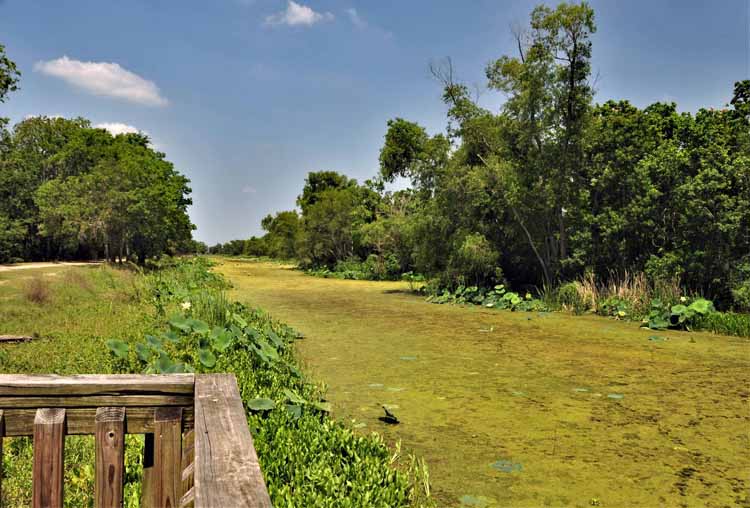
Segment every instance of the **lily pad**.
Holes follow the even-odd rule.
[[[512,390],[511,395],[519,397],[520,396],[524,396],[526,395],[525,392],[519,391],[513,391]]]
[[[652,335],[648,337],[649,342],[650,341],[657,342],[662,342],[668,339],[665,339],[667,338],[660,336],[656,335]]]
[[[522,463],[515,463],[510,460],[500,459],[489,466],[501,472],[511,473],[515,471],[522,471]]]
[[[624,398],[624,396],[623,394],[613,393],[609,393],[611,394],[607,394],[607,398],[611,399],[620,400]]]
[[[407,361],[413,361],[417,360],[417,357],[415,356],[402,356],[401,355],[400,360]]]
[[[367,386],[370,388],[383,388],[384,385],[381,383],[372,383]]]
[[[579,388],[574,388],[573,391],[581,393],[585,393],[589,392],[589,389],[587,388],[577,387]]]
[[[459,498],[462,507],[482,508],[486,508],[490,506],[495,501],[491,499],[484,496],[464,495]]]
[[[399,387],[389,387],[388,386],[387,391],[392,392],[400,392],[405,390],[405,388]]]

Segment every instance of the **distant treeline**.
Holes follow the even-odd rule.
[[[188,179],[176,171],[164,154],[154,150],[147,137],[141,134],[124,134],[113,136],[104,129],[93,128],[84,118],[30,117],[8,129],[8,120],[0,117],[0,262],[31,260],[117,258],[144,262],[148,257],[193,250],[192,226],[186,210],[191,203]],[[17,86],[19,74],[0,44],[0,104]]]
[[[591,35],[595,30],[593,12],[585,3],[538,7],[532,12],[529,29],[516,32],[518,54],[500,58],[486,67],[487,89],[502,92],[507,99],[497,113],[478,106],[468,87],[456,79],[450,59],[430,67],[443,86],[443,99],[449,108],[447,134],[429,135],[421,125],[399,118],[389,121],[377,177],[361,185],[343,175],[327,171],[310,173],[298,201],[298,211],[285,211],[263,219],[264,236],[213,247],[216,252],[297,258],[305,266],[335,268],[358,264],[376,278],[391,278],[412,270],[437,280],[445,288],[461,284],[487,286],[506,280],[516,287],[553,286],[591,272],[601,282],[628,272],[644,272],[653,281],[678,279],[686,290],[713,298],[721,307],[750,308],[750,81],[736,82],[730,103],[723,109],[702,109],[694,114],[677,112],[675,103],[656,103],[642,110],[623,100],[594,105],[590,79]],[[399,177],[412,181],[410,189],[385,193],[385,184]]]

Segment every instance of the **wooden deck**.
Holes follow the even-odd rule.
[[[62,507],[64,497],[63,472],[65,435],[94,434],[96,443],[95,507],[123,506],[124,434],[145,434],[142,507],[228,507],[235,506],[268,508],[272,506],[265,485],[234,376],[230,374],[176,374],[171,375],[92,375],[70,376],[38,375],[0,375],[0,436],[34,436],[33,507]]]

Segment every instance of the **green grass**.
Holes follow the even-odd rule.
[[[46,373],[65,374],[111,372],[112,360],[104,344],[107,339],[115,337],[129,341],[140,339],[153,325],[153,309],[139,299],[136,275],[127,271],[98,266],[94,267],[58,267],[0,272],[0,334],[32,335],[37,338],[30,342],[3,346],[0,350],[0,373]],[[65,472],[65,506],[92,506],[94,453],[93,436],[72,436],[66,439]],[[3,458],[5,473],[2,492],[2,506],[28,506],[31,502],[31,468],[32,446],[29,438],[7,438]],[[128,481],[126,485],[126,499],[137,500],[140,492],[139,479],[141,470],[138,457],[142,446],[142,437],[128,437]],[[36,303],[37,298],[29,298],[29,290],[46,287],[47,297]]]
[[[409,293],[406,283],[353,281],[315,278],[280,265],[227,260],[218,268],[234,285],[228,296],[263,308],[306,335],[296,343],[300,358],[311,375],[326,382],[335,419],[352,422],[364,436],[374,431],[390,444],[402,440],[404,448],[426,458],[438,506],[645,506],[742,506],[748,503],[750,424],[747,408],[750,379],[750,340],[701,332],[649,331],[626,322],[591,315],[573,316],[562,313],[518,313],[463,306],[432,305]],[[381,404],[389,404],[402,423],[391,427],[380,422]]]

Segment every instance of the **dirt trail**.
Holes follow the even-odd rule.
[[[296,344],[309,373],[327,384],[336,417],[352,423],[361,432],[377,431],[390,442],[400,439],[406,449],[426,458],[439,506],[512,507],[565,506],[651,507],[660,506],[749,506],[750,468],[750,340],[702,333],[655,332],[639,329],[637,324],[590,316],[575,317],[556,313],[514,313],[481,308],[428,304],[421,298],[406,294],[402,283],[381,283],[314,278],[278,265],[230,261],[217,268],[234,283],[233,298],[261,307],[307,335]],[[382,404],[389,404],[403,423],[389,427],[378,421]]]
[[[0,264],[0,272],[16,270],[34,269],[58,267],[73,266],[83,266],[99,264],[99,262],[30,262],[24,263],[6,265]]]

